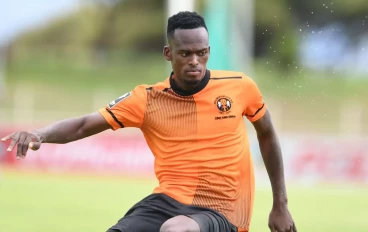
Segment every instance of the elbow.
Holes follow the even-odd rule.
[[[269,127],[269,128],[257,131],[257,137],[271,137],[276,135],[275,130],[271,127]]]
[[[86,131],[86,124],[87,120],[85,117],[81,117],[74,125],[74,126],[69,128],[69,132],[65,134],[67,135],[61,142],[60,140],[60,144],[67,144],[74,141],[78,140],[84,137],[87,132]]]
[[[88,134],[88,129],[86,128],[87,124],[87,117],[82,117],[73,138],[69,138],[71,139],[67,141],[70,142],[81,139],[82,138],[86,137],[87,132]]]

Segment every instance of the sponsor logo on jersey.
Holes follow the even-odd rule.
[[[109,103],[109,107],[110,109],[112,108],[117,104],[123,100],[129,97],[130,95],[131,97],[131,92],[129,92],[121,96],[115,100],[114,100]]]

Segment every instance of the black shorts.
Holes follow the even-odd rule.
[[[160,229],[163,223],[173,217],[181,215],[187,216],[193,219],[199,224],[201,232],[236,232],[237,228],[233,225],[221,214],[213,210],[206,208],[183,204],[164,194],[152,194],[142,200],[136,204],[128,211],[124,217],[119,220],[117,224],[110,228],[107,232],[159,232]]]

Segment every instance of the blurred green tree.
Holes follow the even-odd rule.
[[[161,53],[165,40],[165,21],[166,17],[165,0],[117,0],[113,1],[95,0],[91,1],[78,11],[52,21],[39,28],[27,32],[17,38],[11,46],[11,57],[15,59],[27,56],[32,56],[40,54],[56,57],[64,56],[69,59],[78,58],[92,59],[92,61],[103,59],[112,55],[130,52],[135,53]],[[339,0],[332,0],[324,4],[318,0],[279,0],[275,1],[263,0],[256,0],[255,5],[255,56],[273,60],[275,64],[285,67],[297,61],[298,42],[301,35],[300,31],[306,24],[320,27],[332,22],[339,22],[349,26],[346,33],[355,34],[363,33],[362,26],[367,19],[368,5],[365,0],[355,0],[351,1]],[[205,6],[205,0],[196,1],[197,9],[201,13]]]

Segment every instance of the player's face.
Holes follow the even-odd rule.
[[[204,28],[199,28],[195,29],[177,29],[174,34],[174,38],[169,41],[169,46],[165,46],[164,53],[166,59],[171,62],[175,77],[181,83],[182,87],[189,89],[194,87],[198,85],[204,76],[206,71],[206,67],[209,56],[210,48],[208,43],[209,39],[207,30]]]

